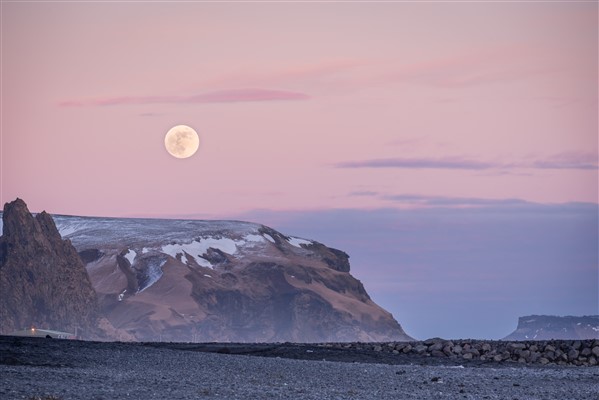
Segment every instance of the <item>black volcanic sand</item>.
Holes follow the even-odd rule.
[[[205,399],[414,399],[588,399],[597,400],[599,391],[599,367],[549,366],[533,366],[514,363],[484,363],[467,362],[462,365],[435,358],[417,356],[401,357],[365,350],[333,349],[314,345],[292,344],[217,344],[88,342],[37,338],[21,338],[0,336],[0,396],[1,400],[16,399]]]
[[[403,354],[399,356],[388,352],[377,352],[370,350],[346,349],[325,347],[317,344],[285,343],[262,344],[234,343],[142,343],[143,346],[202,352],[224,354],[258,356],[265,357],[320,361],[327,361],[351,363],[370,363],[394,365],[414,365],[458,366],[464,364],[464,360],[443,359],[432,357],[425,357],[415,354]],[[473,366],[481,366],[490,365],[491,361],[485,362],[472,360],[467,363]]]

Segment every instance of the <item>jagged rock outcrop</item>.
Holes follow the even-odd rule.
[[[56,223],[63,236],[70,239],[85,262],[100,303],[101,311],[115,328],[139,340],[150,341],[158,340],[212,342],[301,342],[411,340],[392,316],[372,301],[361,283],[348,272],[350,268],[347,254],[314,241],[287,236],[263,225],[237,221],[213,221],[99,218],[55,216]]]
[[[531,340],[551,340],[555,339],[570,340],[599,339],[599,315],[591,316],[560,316],[532,315],[519,318],[516,330],[502,340],[522,341]]]
[[[97,298],[85,268],[77,252],[68,239],[63,241],[51,216],[45,212],[32,216],[23,200],[17,198],[14,202],[5,204],[2,217],[3,223],[3,234],[0,238],[0,333],[7,334],[16,330],[34,327],[72,332],[76,332],[84,337],[94,333],[96,329],[98,316]]]

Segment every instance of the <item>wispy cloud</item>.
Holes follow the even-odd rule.
[[[576,152],[564,152],[562,153],[556,154],[541,160],[535,160],[530,163],[530,168],[545,169],[580,169],[593,170],[598,169],[599,154]]]
[[[372,191],[368,191],[365,190],[361,191],[354,191],[350,193],[349,192],[349,196],[374,196],[378,195],[378,192]]]
[[[519,44],[492,48],[474,49],[458,54],[443,58],[431,59],[423,62],[406,65],[395,65],[391,71],[382,74],[374,80],[380,83],[407,82],[420,83],[439,87],[458,88],[496,83],[508,82],[560,71],[558,67],[547,67],[539,68],[533,61],[541,55],[542,51],[532,46]]]
[[[497,164],[466,159],[455,157],[450,158],[389,158],[342,162],[335,165],[338,168],[389,168],[412,169],[459,169],[480,170],[493,168],[497,168]]]
[[[128,96],[112,97],[84,100],[70,100],[61,102],[59,105],[65,107],[100,106],[131,105],[158,104],[187,104],[210,103],[224,103],[247,102],[302,100],[311,98],[307,94],[298,92],[255,88],[244,89],[222,90],[203,93],[195,95],[185,96],[180,95],[152,96]]]
[[[483,206],[487,207],[492,206],[519,206],[526,205],[531,203],[521,199],[512,198],[504,199],[493,199],[466,197],[426,196],[428,195],[401,194],[403,195],[387,195],[381,196],[383,199],[403,204],[428,206],[437,207],[472,207]]]
[[[409,62],[402,58],[324,59],[314,63],[283,66],[230,72],[219,76],[210,77],[200,82],[201,88],[244,87],[271,87],[308,88],[316,93],[348,93],[359,88],[408,83],[413,83],[446,88],[459,88],[514,81],[557,71],[556,67],[537,67],[534,61],[540,54],[540,50],[529,45],[514,44],[489,48],[471,48],[452,55]]]
[[[494,198],[462,197],[439,196],[415,194],[391,194],[373,191],[354,191],[347,194],[350,196],[355,196],[372,197],[392,202],[398,205],[409,206],[418,206],[450,208],[475,207],[504,207],[530,205],[536,204],[522,199],[512,198]]]
[[[514,68],[505,70],[476,72],[474,71],[469,74],[458,75],[458,74],[434,81],[431,83],[444,87],[451,87],[455,88],[475,86],[480,85],[513,81],[527,78],[533,76],[557,72],[560,70],[556,68]]]
[[[300,84],[303,88],[307,85],[329,86],[338,80],[343,80],[361,67],[368,65],[371,61],[351,59],[334,59],[332,60],[322,60],[318,62],[306,64],[297,64],[284,67],[264,68],[264,66],[258,70],[245,70],[209,78],[201,83],[203,87],[261,87],[265,86],[272,87],[296,87]]]
[[[162,95],[120,96],[65,100],[58,104],[63,107],[81,107],[154,104],[192,104],[306,100],[312,97],[304,92],[308,86],[313,91],[333,91],[343,88],[384,85],[407,82],[421,83],[445,87],[463,87],[521,79],[531,75],[552,72],[553,69],[541,70],[532,68],[522,61],[514,61],[528,58],[534,51],[521,45],[503,48],[487,49],[474,49],[463,54],[445,58],[435,59],[407,65],[393,60],[326,60],[318,63],[290,66],[279,69],[232,73],[206,79],[200,83],[200,87],[208,91],[192,95]],[[289,90],[268,89],[264,86],[293,88]],[[221,90],[222,87],[240,87],[242,88]]]
[[[387,158],[341,162],[334,165],[337,168],[385,168],[408,169],[436,169],[459,170],[489,170],[496,169],[500,170],[521,169],[564,169],[587,170],[596,170],[599,168],[597,159],[597,155],[589,153],[581,153],[572,152],[553,155],[543,159],[506,163],[476,160],[462,157],[422,158]]]

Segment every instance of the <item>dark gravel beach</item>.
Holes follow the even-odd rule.
[[[31,338],[0,337],[0,396],[1,400],[46,398],[51,399],[200,399],[207,398],[230,399],[259,399],[278,398],[301,399],[586,399],[598,400],[599,392],[599,368],[551,365],[544,366],[515,363],[495,363],[467,362],[414,355],[402,356],[368,350],[343,349],[314,345],[288,344],[197,344],[175,343],[110,343]]]

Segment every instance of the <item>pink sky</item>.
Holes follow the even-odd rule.
[[[49,3],[0,2],[2,23],[1,158],[0,202],[22,197],[33,211],[79,215],[218,218],[240,218],[270,225],[282,232],[317,240],[350,253],[353,275],[362,280],[374,300],[394,314],[410,334],[419,337],[502,337],[512,331],[519,316],[534,314],[584,315],[598,313],[597,207],[598,199],[598,2],[559,2],[349,3]],[[200,150],[190,159],[175,159],[164,149],[164,135],[172,126],[188,124],[200,132]]]
[[[21,196],[33,211],[81,215],[148,216],[193,215],[211,217],[235,216],[253,209],[304,210],[340,208],[423,207],[432,199],[450,199],[451,204],[473,206],[481,199],[491,201],[520,200],[543,203],[597,202],[597,88],[597,3],[533,3],[369,3],[253,4],[179,3],[2,3],[2,203]],[[164,149],[163,138],[169,128],[180,123],[190,125],[200,133],[201,148],[191,159],[174,159]]]

